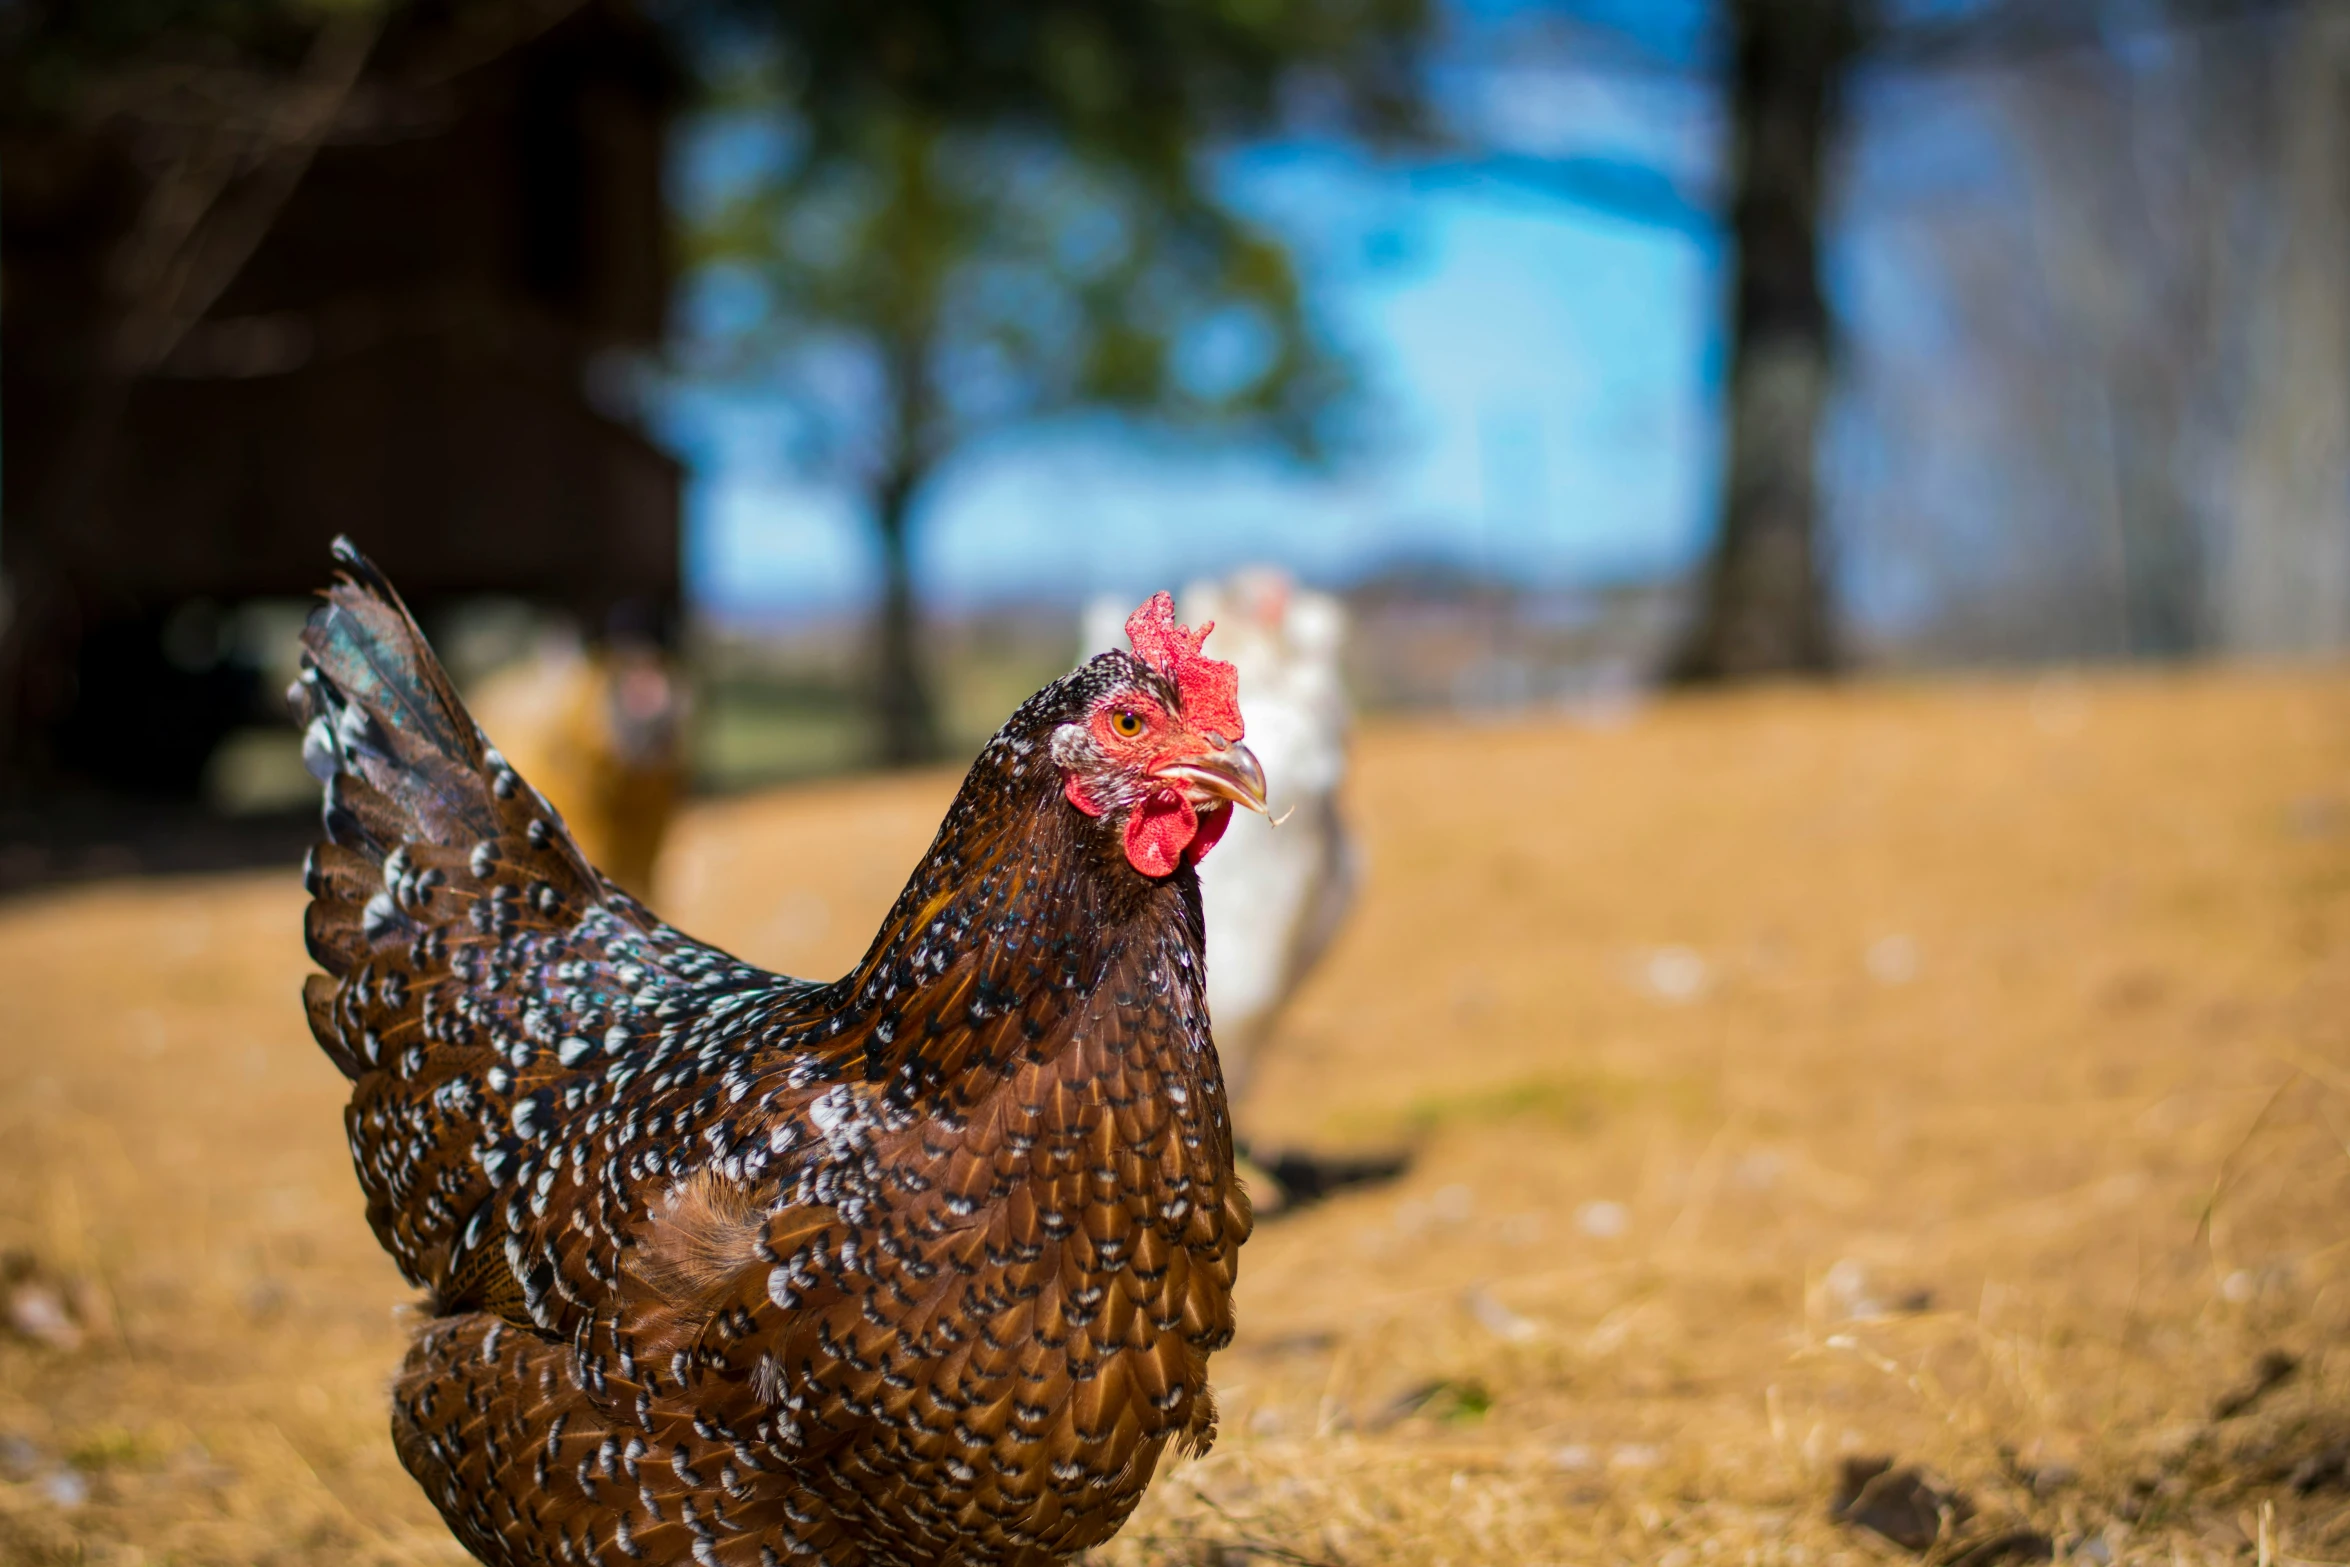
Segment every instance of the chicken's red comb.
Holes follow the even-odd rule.
[[[1237,671],[1234,665],[1202,656],[1202,642],[1215,625],[1211,620],[1194,630],[1175,623],[1173,598],[1164,591],[1155,594],[1126,619],[1125,630],[1135,654],[1176,685],[1185,717],[1198,727],[1221,735],[1228,742],[1244,737],[1244,725],[1237,698]]]

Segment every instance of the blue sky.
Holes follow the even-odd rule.
[[[1684,566],[1701,548],[1714,498],[1717,250],[1710,239],[1613,218],[1497,180],[1379,166],[1343,149],[1311,146],[1255,149],[1226,158],[1220,172],[1234,201],[1292,238],[1331,336],[1350,353],[1365,388],[1360,440],[1319,472],[1269,452],[1175,443],[1099,419],[1007,431],[956,454],[929,485],[918,520],[917,567],[926,597],[940,605],[1136,590],[1254,561],[1280,562],[1312,580],[1346,581],[1399,561],[1439,561],[1541,585],[1659,574]],[[689,573],[697,603],[723,618],[749,618],[851,607],[872,596],[878,562],[856,495],[792,463],[789,417],[772,402],[688,382],[664,399],[660,428],[689,466]],[[1454,115],[1509,151],[1614,156],[1700,173],[1711,150],[1710,107],[1686,81],[1631,80],[1474,63],[1448,67],[1439,87]]]

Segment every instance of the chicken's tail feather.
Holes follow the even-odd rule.
[[[540,1054],[578,1061],[581,1024],[566,1019],[560,1052],[544,1050],[528,1011],[546,999],[543,965],[583,953],[559,950],[590,909],[620,898],[581,857],[557,816],[488,743],[389,581],[346,540],[336,541],[340,576],[304,627],[302,673],[289,698],[304,726],[305,763],[325,784],[324,835],[306,864],[308,949],[326,973],[308,981],[305,1007],[320,1047],[355,1085],[347,1122],[372,1224],[411,1279],[440,1286],[471,1279],[457,1234],[496,1192],[494,1177],[540,1109],[519,1079]]]
[[[381,571],[343,537],[333,547],[341,578],[314,610],[303,632],[303,669],[288,698],[305,725],[304,763],[328,788],[326,823],[330,840],[381,858],[411,840],[454,845],[498,815],[492,798],[510,798],[520,784],[473,722],[413,618]]]
[[[596,896],[600,879],[579,855],[552,809],[512,769],[476,725],[412,616],[382,572],[346,539],[337,539],[333,553],[342,572],[304,626],[301,676],[288,695],[304,731],[304,762],[324,784],[323,835],[305,870],[311,904],[305,923],[310,953],[334,979],[311,987],[311,1019],[330,1058],[355,1080],[379,1063],[379,1051],[363,1048],[346,1014],[336,1028],[335,983],[397,961],[416,971],[438,967],[430,948],[478,934],[501,934],[517,908],[475,906],[519,899],[536,887],[571,897]]]

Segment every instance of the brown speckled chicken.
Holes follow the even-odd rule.
[[[1022,704],[975,762],[938,834],[861,962],[829,985],[761,972],[668,927],[582,860],[559,819],[476,729],[389,584],[353,549],[336,546],[346,576],[311,618],[298,702],[311,766],[327,781],[326,837],[308,866],[309,1016],[320,1045],[353,1082],[347,1132],[373,1227],[408,1278],[428,1291],[428,1318],[392,1388],[397,1450],[466,1546],[488,1564],[1044,1564],[1107,1539],[1133,1509],[1166,1449],[1203,1449],[1215,1430],[1206,1359],[1230,1339],[1236,1254],[1249,1229],[1204,1002],[1197,863],[1239,805],[1261,808],[1264,779],[1243,744],[1232,667],[1205,658],[1162,594],[1129,622],[1135,653],[1105,653]]]

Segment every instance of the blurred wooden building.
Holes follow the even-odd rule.
[[[627,0],[493,0],[401,7],[389,26],[359,8],[295,51],[247,107],[255,129],[219,112],[241,84],[183,79],[115,89],[132,107],[0,149],[0,572],[8,593],[0,655],[0,776],[18,789],[83,782],[159,793],[191,793],[213,742],[267,700],[249,676],[173,639],[187,605],[307,594],[323,583],[330,537],[345,531],[384,565],[422,613],[476,594],[516,595],[569,610],[585,625],[674,623],[680,596],[680,470],[630,415],[629,357],[658,344],[672,290],[662,210],[664,143],[678,85],[656,34]]]

